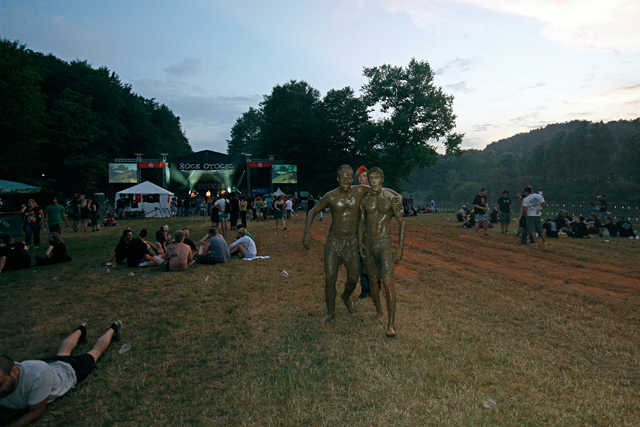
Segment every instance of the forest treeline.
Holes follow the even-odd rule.
[[[319,195],[336,187],[336,171],[341,164],[348,164],[356,168],[360,165],[379,166],[384,170],[386,177],[385,185],[400,191],[415,169],[433,164],[437,157],[433,141],[441,141],[449,154],[457,154],[463,136],[453,132],[456,117],[453,112],[453,97],[444,93],[441,88],[434,85],[434,74],[428,62],[412,59],[406,67],[386,65],[364,68],[363,74],[368,80],[358,94],[350,87],[329,90],[322,98],[319,91],[304,81],[293,80],[274,87],[271,93],[265,96],[258,108],[251,108],[238,118],[231,131],[231,138],[228,142],[228,154],[249,155],[254,159],[266,159],[272,156],[277,160],[298,165],[299,188]]]
[[[577,121],[551,125],[492,143],[483,150],[467,150],[459,157],[441,156],[433,167],[416,170],[407,186],[407,192],[421,202],[428,200],[452,201],[458,203],[469,202],[481,187],[486,187],[496,200],[506,188],[513,195],[526,184],[532,184],[536,190],[544,190],[545,199],[559,201],[594,201],[597,194],[605,193],[609,200],[640,202],[640,118],[630,121],[597,122]]]
[[[122,83],[117,75],[105,67],[95,69],[85,61],[66,62],[52,55],[35,52],[16,41],[1,39],[0,45],[0,133],[3,143],[0,152],[1,178],[39,186],[48,191],[71,193],[77,191],[90,192],[107,188],[108,178],[108,164],[115,158],[135,158],[135,153],[144,153],[144,158],[158,158],[161,153],[177,156],[193,152],[181,127],[180,120],[167,106],[135,94],[130,85]]]

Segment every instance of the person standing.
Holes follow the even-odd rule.
[[[278,196],[280,197],[277,197],[274,203],[274,216],[276,224],[276,231],[278,228],[278,220],[281,219],[282,221],[283,229],[286,230],[285,217],[285,204],[283,200],[283,196]]]
[[[599,202],[598,211],[599,218],[602,223],[605,219],[607,214],[608,206],[608,205],[605,194],[600,194],[598,197]]]
[[[380,279],[387,295],[388,325],[386,335],[390,337],[396,337],[395,326],[396,294],[394,284],[394,264],[402,260],[405,234],[405,225],[401,211],[401,205],[390,190],[383,189],[384,175],[382,169],[375,167],[369,171],[369,179],[372,191],[365,195],[360,206],[360,225],[358,229],[358,236],[360,255],[365,261],[369,275],[374,283]],[[380,320],[383,316],[378,288],[374,285],[371,289],[371,293],[376,310],[375,320]],[[394,215],[399,225],[399,247],[394,251],[391,233],[391,219]]]
[[[509,234],[508,230],[511,219],[511,207],[512,203],[507,190],[504,190],[502,196],[498,199],[497,204],[499,209],[501,230],[502,234]]]
[[[533,187],[530,185],[526,185],[523,189],[525,197],[522,204],[523,208],[523,213],[526,214],[526,226],[533,246],[537,245],[536,240],[537,234],[541,237],[544,245],[546,245],[545,233],[541,222],[542,208],[547,205],[544,199],[542,193],[537,194],[533,192]]]
[[[67,228],[69,225],[68,219],[64,207],[58,204],[58,200],[54,197],[51,204],[45,210],[44,226],[46,227],[48,225],[49,232],[56,232],[61,234],[63,218]]]
[[[341,297],[349,312],[353,312],[356,308],[350,297],[357,285],[360,269],[360,255],[358,249],[358,221],[361,200],[371,188],[364,186],[352,187],[353,177],[353,169],[346,164],[339,167],[337,173],[337,179],[339,187],[326,193],[320,200],[307,214],[303,243],[304,248],[309,250],[311,239],[311,226],[315,217],[326,207],[331,207],[332,213],[332,220],[324,250],[325,292],[325,300],[327,308],[327,315],[320,322],[332,321],[336,317],[335,308],[335,300],[337,295],[336,284],[338,277],[338,271],[340,264],[344,265],[347,271],[345,287]],[[308,196],[311,201],[312,196]]]
[[[293,202],[290,197],[285,202],[286,218],[288,219],[292,219],[293,215]]]
[[[33,239],[34,247],[35,249],[39,248],[40,242],[40,233],[43,220],[43,212],[42,210],[33,199],[29,199],[26,206],[22,204],[23,222],[23,229],[25,233],[25,243],[28,249],[29,248]]]
[[[240,212],[240,218],[241,224],[247,224],[247,208],[248,204],[246,198],[242,197],[239,202]]]
[[[475,220],[475,236],[478,236],[479,228],[481,224],[483,228],[485,237],[488,235],[489,221],[490,220],[489,213],[489,206],[486,200],[486,196],[487,192],[486,188],[481,188],[479,192],[475,197],[473,201]]]
[[[238,197],[237,193],[233,193],[233,195],[229,202],[231,207],[230,216],[230,229],[235,229],[237,225],[240,212],[240,201]]]
[[[223,195],[215,203],[214,208],[219,209],[219,219],[222,226],[223,237],[228,236],[229,223],[230,209],[226,208],[229,202]]]
[[[364,261],[361,257],[360,262],[360,277],[361,291],[359,299],[367,298],[370,294],[370,287],[368,275],[364,272]],[[356,179],[359,185],[364,185],[369,186],[368,174],[368,170],[363,164],[356,170]],[[360,224],[359,226],[364,227],[364,224]]]

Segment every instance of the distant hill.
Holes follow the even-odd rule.
[[[550,138],[562,131],[570,131],[574,129],[581,123],[591,123],[587,121],[575,120],[570,122],[554,124],[550,124],[542,128],[533,129],[526,133],[520,133],[510,137],[493,142],[487,146],[483,151],[488,153],[497,154],[508,152],[520,155],[528,153],[537,143]],[[634,128],[633,121],[621,120],[619,121],[613,121],[606,123],[613,131],[616,137],[632,132]]]
[[[605,193],[612,200],[631,202],[640,201],[640,118],[631,121],[622,120],[605,123],[575,120],[570,122],[549,125],[494,142],[482,150],[466,150],[460,157],[440,156],[434,167],[417,170],[406,185],[406,194],[411,194],[419,201],[427,200],[466,201],[482,187],[486,187],[493,195],[506,189],[515,194],[525,184],[531,184],[538,189],[544,189],[545,196],[551,200],[590,201],[598,194]]]

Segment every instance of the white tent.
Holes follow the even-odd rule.
[[[286,195],[279,187],[273,194],[272,192],[272,196],[273,196],[277,197]]]
[[[174,194],[148,181],[146,181],[116,193],[116,201],[123,196],[129,196],[137,203],[137,207],[130,210],[134,211],[144,211],[146,217],[170,217],[170,201]]]

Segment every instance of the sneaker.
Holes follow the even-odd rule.
[[[82,322],[76,329],[81,331],[81,335],[78,341],[79,344],[82,344],[87,342],[87,328],[88,324],[86,322]]]
[[[111,327],[109,328],[114,329],[114,333],[111,339],[112,342],[119,342],[121,338],[121,334],[122,328],[123,327],[122,322],[119,320],[112,323]]]
[[[359,299],[363,299],[368,297],[369,296],[369,292],[365,290],[362,290],[361,294],[359,295]]]
[[[507,231],[505,231],[505,234],[508,234],[506,235],[511,234]]]

